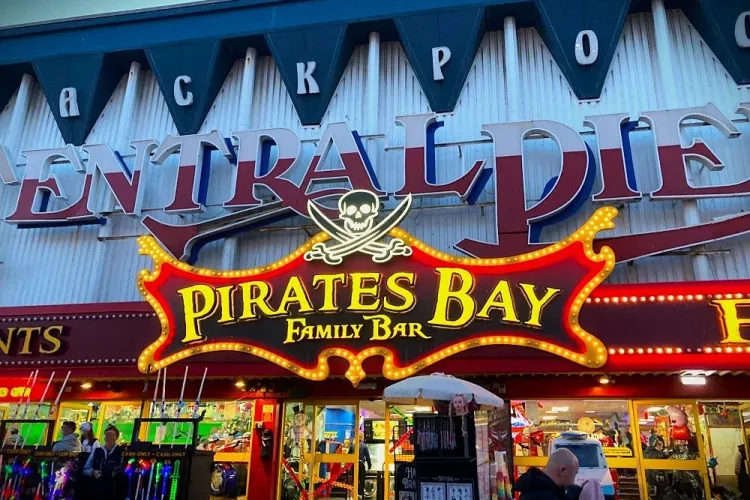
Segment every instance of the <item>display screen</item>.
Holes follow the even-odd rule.
[[[582,444],[565,444],[556,446],[556,449],[564,448],[574,453],[578,459],[579,463],[579,467],[586,468],[596,468],[600,467],[599,460],[599,446],[592,444],[580,443]]]

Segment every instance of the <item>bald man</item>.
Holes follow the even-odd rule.
[[[578,459],[569,449],[561,448],[552,453],[544,470],[532,468],[520,477],[513,488],[514,492],[520,493],[520,500],[567,500],[566,489],[574,484],[579,467]]]

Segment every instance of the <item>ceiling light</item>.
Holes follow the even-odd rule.
[[[611,384],[612,380],[610,377],[606,375],[602,375],[599,379],[599,383],[603,385]]]
[[[646,412],[651,413],[656,413],[660,412],[664,410],[664,407],[651,407],[647,408]]]
[[[81,389],[87,390],[92,388],[93,384],[91,382],[87,381],[80,384]]]
[[[596,410],[585,410],[585,413],[590,414],[592,414],[596,413]]]
[[[246,382],[242,379],[240,379],[235,382],[235,387],[237,387],[239,389],[245,389],[246,387]]]
[[[559,407],[552,407],[551,412],[552,413],[563,413],[568,411],[570,407],[566,406],[561,406]]]
[[[541,417],[541,420],[547,421],[556,420],[557,418],[556,416],[550,415],[546,415]]]
[[[682,375],[680,378],[682,384],[684,385],[701,386],[706,385],[706,377],[702,375]]]
[[[416,413],[432,413],[434,409],[430,406],[415,406],[412,410]]]

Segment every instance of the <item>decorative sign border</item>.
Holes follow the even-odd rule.
[[[598,232],[615,228],[613,220],[619,211],[613,207],[600,208],[579,230],[566,238],[537,251],[506,258],[482,259],[451,256],[430,247],[399,228],[391,229],[389,236],[403,240],[405,244],[441,262],[480,267],[489,266],[500,267],[525,263],[532,267],[537,260],[559,252],[576,243],[581,243],[587,259],[593,263],[603,263],[603,269],[579,287],[565,306],[568,320],[565,326],[568,334],[579,339],[587,349],[581,353],[550,343],[518,335],[489,335],[469,340],[459,340],[406,366],[399,366],[392,351],[386,347],[370,347],[358,352],[343,348],[327,348],[320,352],[315,368],[307,368],[287,359],[281,354],[244,342],[208,342],[186,348],[163,359],[156,359],[160,350],[175,333],[174,320],[148,288],[159,278],[164,264],[199,276],[240,278],[256,276],[269,271],[279,271],[299,259],[315,245],[331,239],[327,233],[319,233],[286,257],[266,266],[247,270],[224,271],[198,268],[177,260],[168,253],[150,236],[141,236],[138,240],[141,254],[151,257],[154,263],[154,271],[141,270],[138,276],[138,289],[156,313],[161,325],[160,336],[138,356],[138,369],[144,373],[150,369],[159,369],[202,353],[228,351],[251,354],[276,364],[303,378],[320,381],[326,379],[330,373],[328,358],[341,357],[350,364],[345,376],[356,385],[367,376],[361,364],[370,357],[384,357],[382,374],[389,380],[398,380],[412,375],[447,357],[466,350],[489,345],[512,345],[542,350],[589,368],[599,368],[606,363],[608,354],[605,345],[595,336],[582,328],[578,322],[579,312],[594,289],[609,276],[615,265],[615,254],[609,247],[603,246],[597,253],[592,245]]]

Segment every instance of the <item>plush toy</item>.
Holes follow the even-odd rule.
[[[298,406],[294,406],[293,409],[294,413],[292,422],[292,426],[290,430],[290,436],[295,446],[300,446],[300,443],[307,438],[308,429],[307,428],[307,416],[303,409]]]
[[[679,441],[688,441],[691,437],[691,433],[687,426],[687,415],[683,410],[675,406],[670,406],[666,408],[670,421],[670,436],[672,440]]]

